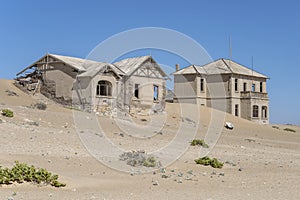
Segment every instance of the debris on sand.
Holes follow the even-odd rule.
[[[33,107],[39,110],[46,110],[47,108],[47,104],[40,102],[38,103],[36,103]]]
[[[152,181],[152,185],[157,186],[159,185],[158,181]]]
[[[234,125],[233,124],[229,122],[225,122],[225,127],[230,130],[233,130],[234,129]]]
[[[9,90],[4,91],[6,92],[8,96],[19,96],[16,92]]]
[[[246,140],[244,141],[252,142],[256,142],[256,140],[255,139],[247,138],[243,140]]]

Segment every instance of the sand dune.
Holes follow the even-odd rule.
[[[0,166],[13,166],[15,160],[45,168],[52,172],[59,174],[61,182],[68,184],[65,188],[54,188],[50,186],[39,186],[31,184],[16,184],[0,186],[0,199],[7,199],[11,196],[15,199],[131,199],[300,199],[300,127],[288,125],[261,125],[226,114],[224,120],[232,122],[235,126],[234,130],[223,129],[221,136],[216,145],[209,154],[210,158],[214,156],[225,163],[223,169],[218,169],[194,164],[200,150],[200,147],[191,147],[175,162],[166,168],[165,173],[158,170],[154,173],[140,174],[131,174],[112,169],[104,165],[92,156],[80,140],[75,127],[72,110],[65,108],[47,99],[41,95],[31,96],[24,93],[14,86],[12,81],[6,80],[0,80],[0,109],[8,108],[14,111],[15,117],[11,118],[0,116],[0,133],[1,137],[0,154]],[[125,150],[142,149],[149,151],[162,148],[170,142],[175,136],[182,120],[178,104],[167,104],[164,126],[160,133],[146,139],[129,136],[128,134],[119,135],[123,132],[113,119],[102,117],[97,118],[106,136],[117,146]],[[208,128],[214,126],[209,108],[200,107],[200,121],[196,137],[203,139],[207,132]],[[38,102],[47,103],[47,110],[38,110],[31,106]],[[141,121],[146,116],[138,116],[134,120],[146,126],[149,121]],[[291,128],[297,132],[284,131],[283,128]],[[18,94],[9,97],[7,90]],[[162,178],[163,173],[169,178]]]

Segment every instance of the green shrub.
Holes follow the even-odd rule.
[[[58,182],[57,179],[58,179],[58,175],[53,175],[45,169],[41,168],[40,169],[33,166],[28,166],[28,165],[24,163],[20,163],[17,161],[15,161],[15,164],[11,169],[7,168],[2,168],[0,165],[0,184],[11,184],[14,182],[20,183],[27,182],[32,182],[38,184],[42,184],[49,185],[56,187],[64,187],[67,185],[66,184]]]
[[[126,161],[127,164],[134,167],[139,166],[151,167],[155,167],[159,165],[159,162],[157,162],[156,158],[152,156],[148,156],[145,151],[141,150],[137,151],[127,152],[125,152],[119,156],[121,161]]]
[[[2,111],[2,115],[8,117],[13,117],[14,115],[13,111],[12,111],[8,109],[3,109]]]
[[[294,132],[297,132],[293,129],[290,128],[286,128],[282,130],[292,132],[296,133]]]
[[[143,166],[148,167],[155,167],[157,165],[156,160],[154,157],[149,157],[144,161]]]
[[[211,167],[216,168],[221,168],[223,167],[223,163],[219,161],[217,160],[219,159],[214,158],[212,159],[206,156],[195,160],[196,164],[200,164],[206,166],[210,165]]]
[[[209,148],[209,144],[208,146],[204,141],[205,140],[198,139],[194,139],[193,141],[192,139],[191,146],[196,146],[197,145],[201,146],[205,148]]]

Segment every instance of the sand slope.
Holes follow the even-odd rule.
[[[223,129],[222,134],[215,148],[210,152],[209,156],[217,158],[226,163],[222,169],[215,169],[195,164],[193,160],[197,158],[199,147],[190,147],[186,153],[174,163],[166,168],[166,173],[159,172],[137,175],[132,175],[114,170],[105,166],[91,156],[80,141],[75,129],[72,111],[54,103],[39,95],[33,97],[25,94],[13,86],[12,81],[0,80],[0,109],[9,108],[15,112],[15,118],[6,118],[1,115],[0,132],[1,141],[0,150],[0,166],[12,166],[15,160],[17,160],[45,168],[60,175],[60,181],[67,183],[67,188],[53,188],[49,186],[38,186],[30,184],[15,184],[7,186],[0,186],[0,199],[7,199],[11,196],[15,199],[165,199],[300,199],[300,128],[295,126],[276,125],[280,128],[276,129],[269,125],[260,125],[226,114],[226,121],[232,122],[235,126],[234,130]],[[137,146],[149,150],[161,147],[171,141],[175,134],[180,120],[180,110],[176,104],[167,104],[167,126],[162,130],[162,134],[158,134],[150,139],[139,139],[126,135],[120,137],[121,130],[113,124],[111,119],[103,117],[98,118],[108,137],[117,145],[129,150]],[[211,112],[210,108],[201,108],[201,122],[196,135],[203,139],[210,124]],[[36,102],[42,102],[47,103],[47,110],[43,111],[29,107]],[[19,96],[8,96],[7,90],[14,91]],[[297,133],[282,131],[287,127],[294,129]],[[169,178],[162,178],[163,173],[169,176]],[[155,181],[159,185],[152,185]],[[177,176],[182,173],[182,177]],[[139,117],[135,120],[140,121]]]

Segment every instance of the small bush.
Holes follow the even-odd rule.
[[[2,111],[2,115],[6,117],[13,117],[14,115],[13,111],[12,111],[8,109],[3,109]]]
[[[286,128],[282,130],[287,131],[295,133],[296,131],[293,129],[289,128]]]
[[[139,150],[139,151],[126,152],[119,156],[121,161],[126,161],[127,165],[129,165],[135,167],[141,166],[150,167],[154,167],[158,166],[158,164],[154,156],[148,156],[143,150]]]
[[[214,158],[212,159],[206,156],[195,160],[196,164],[200,164],[206,166],[210,165],[211,167],[216,168],[221,168],[223,167],[223,163],[219,161],[217,160],[219,159]]]
[[[193,141],[192,139],[191,146],[196,146],[197,145],[201,146],[205,148],[209,148],[209,144],[208,146],[204,141],[205,140],[198,139],[194,139]]]
[[[37,109],[42,110],[46,110],[47,109],[47,105],[44,103],[40,102],[38,103],[37,103],[33,106]]]
[[[157,165],[156,160],[154,157],[149,157],[144,161],[143,166],[148,167],[155,167]]]
[[[15,164],[11,169],[7,168],[2,168],[0,165],[0,184],[11,184],[14,182],[21,183],[26,182],[30,182],[38,184],[43,184],[47,185],[50,184],[51,186],[58,187],[64,187],[67,185],[66,184],[58,182],[57,179],[58,179],[58,175],[53,175],[45,169],[41,168],[39,169],[33,166],[28,166],[28,165],[24,163],[20,163],[17,161],[15,161]]]

